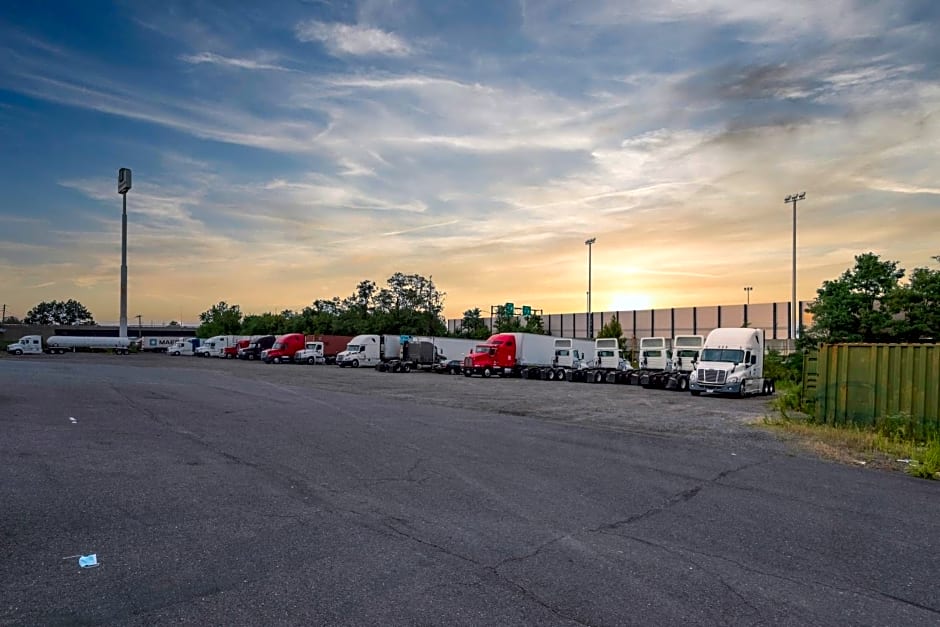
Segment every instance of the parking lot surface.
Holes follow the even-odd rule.
[[[821,462],[791,453],[770,436],[746,424],[765,412],[763,399],[714,399],[622,386],[489,379],[176,358],[160,355],[67,355],[0,360],[0,417],[2,566],[0,624],[325,624],[509,624],[660,625],[689,624],[926,624],[939,620],[936,520],[940,519],[940,494],[935,483]],[[97,554],[98,568],[79,569],[78,555]]]

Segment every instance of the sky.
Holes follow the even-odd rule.
[[[791,192],[807,192],[798,209],[798,297],[809,300],[823,280],[839,276],[859,253],[872,251],[911,269],[940,254],[940,4],[932,0],[686,0],[514,1],[323,0],[110,2],[91,0],[75,3],[10,1],[0,6],[0,299],[19,317],[40,300],[76,298],[101,321],[118,320],[121,214],[117,169],[134,170],[128,205],[128,314],[158,321],[191,320],[222,299],[252,313],[302,308],[318,298],[345,297],[365,278],[381,284],[396,271],[430,276],[445,294],[445,317],[509,301],[556,313],[586,310],[588,238],[597,237],[591,249],[592,309],[598,311],[742,303],[749,285],[751,302],[788,301],[791,288],[792,207],[783,201]]]

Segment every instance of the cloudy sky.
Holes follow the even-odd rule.
[[[912,269],[940,253],[940,4],[932,0],[610,0],[606,1],[354,0],[95,2],[3,2],[0,13],[0,299],[18,316],[40,300],[77,298],[101,320],[117,320],[120,253],[120,205],[115,172],[123,165],[135,172],[129,208],[129,312],[152,320],[193,319],[220,299],[254,312],[302,307],[316,298],[348,295],[366,277],[381,283],[395,271],[430,275],[446,294],[446,316],[510,300],[558,313],[585,310],[588,237],[598,238],[593,248],[593,309],[600,310],[741,303],[750,284],[752,303],[789,300],[792,214],[783,197],[806,190],[799,212],[800,297],[810,298],[821,281],[841,274],[859,252],[874,251]]]

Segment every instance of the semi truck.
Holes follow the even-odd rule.
[[[593,349],[594,359],[586,362],[584,367],[579,370],[569,372],[567,380],[594,383],[624,383],[632,370],[632,366],[628,364],[624,358],[617,338],[599,338],[595,340]]]
[[[267,364],[272,364],[289,363],[293,358],[296,352],[305,348],[305,336],[300,333],[289,333],[277,337],[271,348],[262,351],[261,356],[262,361]]]
[[[198,338],[185,338],[176,342],[169,350],[169,354],[172,356],[182,356],[180,355],[193,356],[196,354],[196,350],[200,345],[202,341]]]
[[[139,349],[144,352],[167,353],[177,342],[187,338],[173,337],[144,336],[135,340],[139,345]]]
[[[704,336],[698,335],[677,335],[672,339],[669,360],[663,370],[648,370],[640,382],[643,386],[650,388],[667,389],[683,391],[689,390],[689,378],[698,360],[705,340]]]
[[[326,364],[326,358],[324,352],[325,344],[321,341],[307,341],[303,349],[296,352],[291,360],[295,363],[312,365],[319,364]]]
[[[18,341],[7,346],[7,352],[14,355],[39,354],[62,354],[79,350],[112,350],[117,354],[124,355],[128,354],[132,339],[125,337],[58,336],[50,336],[44,341],[41,335],[25,335]]]
[[[321,342],[323,345],[323,355],[326,364],[335,364],[337,355],[346,348],[349,343],[353,340],[353,336],[322,334],[307,335],[304,342]]]
[[[194,352],[194,356],[205,357],[218,357],[220,358],[225,356],[225,348],[235,345],[240,338],[239,336],[231,335],[219,335],[208,338],[197,347]]]
[[[532,368],[524,368],[521,373],[523,378],[537,378],[548,381],[565,381],[572,376],[576,377],[587,364],[593,349],[593,343],[589,340],[579,340],[567,338],[556,338],[553,344],[554,352],[553,361],[550,366],[536,370]]]
[[[260,359],[262,352],[272,347],[276,340],[275,335],[260,335],[251,337],[247,346],[239,349],[237,353],[237,358],[250,361]]]
[[[498,333],[490,336],[484,343],[476,345],[471,353],[465,357],[463,372],[466,377],[477,375],[488,378],[495,374],[499,376],[525,376],[540,377],[541,369],[551,367],[555,362],[555,338],[551,336],[523,333]]]
[[[689,376],[689,389],[692,395],[711,394],[731,395],[743,398],[750,395],[771,394],[775,393],[775,383],[772,379],[764,377],[763,363],[766,346],[763,330],[747,328],[718,328],[711,331],[706,338],[696,368]]]

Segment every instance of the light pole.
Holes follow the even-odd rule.
[[[746,303],[744,311],[744,326],[747,327],[748,325],[749,301],[750,293],[754,288],[751,286],[746,286],[743,288],[746,293]]]
[[[135,317],[137,318],[138,322],[138,331],[139,339],[143,338],[142,337],[142,315],[138,313]]]
[[[591,308],[591,291],[592,269],[592,246],[596,241],[596,237],[585,240],[585,245],[587,245],[589,250],[588,267],[588,284],[587,299],[588,319],[587,323],[588,339],[593,339],[593,318]]]
[[[790,339],[796,339],[798,334],[799,306],[797,299],[797,289],[796,285],[797,273],[796,247],[797,241],[797,205],[798,201],[804,200],[806,196],[806,192],[800,192],[802,193],[789,195],[785,199],[785,204],[792,204],[792,219],[793,223],[792,242],[792,291],[791,295],[792,301],[791,307],[792,311],[790,335]]]
[[[132,174],[130,168],[120,168],[118,174],[118,192],[122,197],[123,201],[122,220],[122,250],[120,296],[120,308],[119,337],[127,337],[127,228],[126,195],[132,186],[131,182]]]

